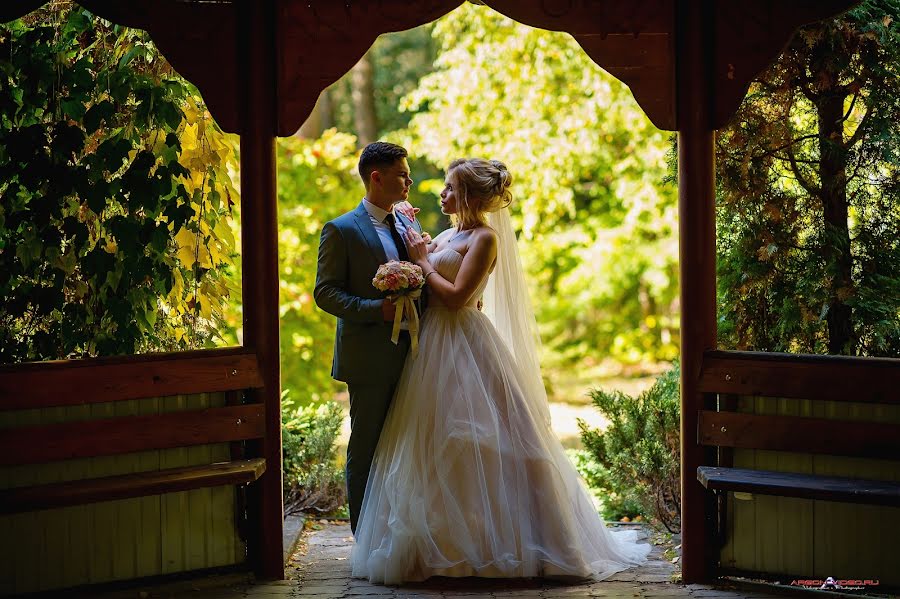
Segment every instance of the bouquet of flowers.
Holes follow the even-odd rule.
[[[413,300],[419,298],[425,283],[422,270],[419,266],[410,262],[392,260],[380,266],[372,282],[374,287],[380,291],[388,293],[387,298],[395,304],[396,308],[391,339],[394,344],[398,343],[401,325],[404,315],[408,317],[409,328],[411,341],[411,350],[414,356],[417,355],[418,341],[419,318]]]

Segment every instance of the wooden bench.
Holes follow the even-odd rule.
[[[247,458],[237,444],[265,437],[264,409],[261,404],[241,404],[237,391],[262,387],[256,356],[239,347],[216,350],[0,366],[0,416],[13,411],[225,391],[233,404],[222,407],[4,428],[0,437],[0,466],[22,466],[78,458],[120,455],[143,451],[187,447],[228,442],[234,448],[228,461],[0,489],[0,515],[129,498],[224,485],[243,485],[258,480],[267,467],[264,458]]]
[[[698,466],[697,478],[704,487],[715,492],[737,492],[900,507],[900,482],[840,477],[794,472],[779,472],[731,467],[729,450],[740,448],[881,459],[900,459],[900,425],[866,421],[739,413],[727,409],[736,407],[727,397],[736,395],[892,404],[900,403],[900,360],[713,351],[705,355],[700,381],[701,392],[719,394],[719,410],[701,410],[698,416],[698,445],[720,448],[718,464]]]

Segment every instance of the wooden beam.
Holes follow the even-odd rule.
[[[157,471],[141,472],[84,480],[77,480],[20,488],[0,490],[0,514],[8,514],[146,496],[216,486],[245,484],[257,480],[265,470],[265,461],[261,458],[194,466],[190,466]]]
[[[210,350],[63,361],[50,361],[0,366],[0,411],[58,406],[69,406],[155,397],[256,388],[262,385],[256,355],[241,347]]]
[[[733,491],[809,499],[893,506],[900,506],[900,483],[893,481],[878,481],[782,472],[710,467],[698,468],[697,475],[700,483],[709,490]]]
[[[701,392],[838,401],[900,404],[900,359],[838,356],[822,356],[756,352],[710,351],[705,353],[699,383]]]
[[[241,13],[242,69],[242,124],[240,141],[243,290],[243,345],[258,356],[263,387],[252,391],[249,398],[265,407],[265,438],[257,453],[266,459],[267,470],[250,495],[250,528],[258,535],[250,539],[249,557],[260,579],[284,579],[282,542],[283,520],[280,382],[279,297],[279,276],[275,145],[277,105],[276,98],[276,44],[281,42],[276,29],[276,1],[244,0],[239,5]]]
[[[114,455],[154,449],[163,449],[260,438],[264,435],[263,406],[251,404],[231,407],[175,412],[151,415],[131,416],[5,429],[0,437],[0,466],[31,464],[86,457]]]
[[[715,213],[714,208],[715,174],[714,151],[714,132],[711,127],[711,64],[712,30],[710,21],[711,9],[709,0],[679,0],[676,4],[676,82],[678,141],[679,251],[681,314],[681,491],[682,574],[685,583],[697,583],[713,578],[714,544],[711,533],[715,527],[715,505],[693,474],[698,467],[711,460],[710,451],[696,443],[697,415],[709,400],[697,386],[704,352],[716,347]]]
[[[887,423],[858,421],[838,421],[833,419],[721,412],[702,410],[699,415],[698,442],[703,445],[783,451],[818,454],[889,459],[896,459],[900,454],[900,425]]]

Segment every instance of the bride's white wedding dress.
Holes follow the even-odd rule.
[[[526,374],[486,315],[475,307],[488,281],[484,280],[468,306],[458,310],[447,309],[431,296],[423,319],[418,356],[408,358],[382,432],[368,481],[351,557],[353,576],[388,584],[423,580],[431,576],[532,577],[605,577],[645,561],[650,545],[635,542],[635,531],[614,532],[607,529],[597,513],[587,489],[549,425],[549,417],[524,395]],[[430,261],[442,277],[453,282],[464,258],[452,248],[429,254]]]

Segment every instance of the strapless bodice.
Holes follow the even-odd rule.
[[[443,278],[451,282],[455,282],[456,277],[463,261],[463,255],[452,248],[448,247],[441,250],[428,254],[428,259],[431,264]],[[476,307],[479,300],[482,296],[487,285],[488,277],[485,277],[466,306],[471,307]],[[444,307],[442,303],[435,295],[429,295],[428,307]]]

